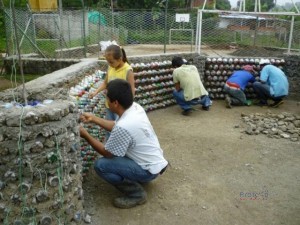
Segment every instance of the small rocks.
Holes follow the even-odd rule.
[[[52,209],[57,210],[61,208],[62,208],[63,203],[59,200],[56,200],[52,203],[51,208]]]
[[[82,212],[78,211],[74,214],[73,219],[75,222],[80,222],[81,218],[81,213]]]
[[[0,127],[4,124],[5,120],[5,114],[2,112],[0,112]]]
[[[15,194],[10,197],[11,201],[15,204],[17,204],[21,202],[21,197],[19,195]]]
[[[284,138],[289,139],[290,137],[291,136],[285,133],[282,133],[280,136]]]
[[[248,115],[244,114],[241,115],[244,123],[246,123],[246,126],[244,130],[244,133],[251,135],[265,134],[270,138],[281,138],[288,139],[294,142],[300,141],[300,121],[297,115],[290,114],[285,112],[280,114],[276,114],[269,112],[265,114],[257,113]]]
[[[88,214],[87,213],[83,219],[85,223],[91,223],[91,216]]]
[[[0,180],[0,190],[3,190],[5,188],[6,184],[6,183]]]
[[[4,175],[4,177],[8,180],[13,180],[13,181],[17,179],[16,177],[16,173],[15,173],[12,171],[8,170]]]
[[[32,153],[38,153],[42,152],[44,148],[43,144],[39,141],[37,141],[31,146],[30,151]]]
[[[300,120],[297,120],[293,121],[293,123],[295,126],[295,127],[299,128],[300,126]]]
[[[24,123],[28,125],[32,124],[31,125],[36,123],[39,119],[38,115],[34,112],[30,111],[24,116]]]
[[[67,206],[65,212],[68,216],[69,214],[70,216],[71,212],[72,214],[75,209],[76,208],[74,204],[71,204]]]
[[[253,130],[252,127],[248,127],[245,132],[247,134],[252,135],[253,134]]]
[[[13,224],[14,225],[23,225],[24,223],[23,224],[22,220],[16,219]]]

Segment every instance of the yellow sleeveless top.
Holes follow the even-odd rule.
[[[127,80],[127,77],[129,70],[132,70],[132,68],[126,61],[123,66],[120,68],[116,69],[109,66],[108,70],[107,71],[107,80],[108,84],[111,80],[117,79],[120,79]],[[108,104],[106,100],[106,106],[108,109]]]

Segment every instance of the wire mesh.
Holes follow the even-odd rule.
[[[33,12],[28,9],[16,9],[18,30],[18,34],[21,40],[20,46],[22,54],[38,54],[39,57],[54,58],[80,58],[92,56],[96,56],[99,52],[99,41],[115,40],[119,45],[135,45],[140,44],[160,46],[161,53],[165,52],[164,45],[172,44],[193,45],[197,16],[196,11],[191,13],[191,21],[178,23],[175,20],[176,11],[152,11],[134,10],[113,12],[112,10],[104,8],[88,9],[83,8],[81,9],[64,9],[60,11]],[[6,33],[8,43],[9,55],[15,55],[13,48],[14,42],[12,36],[12,22],[11,9],[5,9]],[[170,36],[170,29],[174,30]]]
[[[35,54],[39,57],[50,58],[72,58],[99,57],[99,41],[115,40],[121,46],[137,45],[141,46],[146,45],[151,48],[155,48],[162,53],[168,53],[169,46],[175,46],[186,51],[195,51],[195,41],[201,39],[201,50],[212,51],[221,57],[224,50],[228,50],[232,55],[241,56],[275,56],[291,50],[300,51],[300,23],[296,18],[294,23],[290,16],[283,20],[281,15],[256,15],[238,14],[234,15],[214,12],[203,13],[201,24],[197,24],[197,11],[179,12],[189,14],[190,21],[176,22],[176,16],[178,12],[170,10],[140,10],[116,11],[106,8],[82,8],[40,12],[33,12],[29,9],[16,9],[16,17],[21,50],[21,54]],[[15,55],[11,9],[4,9],[5,17],[8,56]],[[197,26],[201,28],[200,36],[197,37]]]
[[[231,50],[231,55],[242,56],[251,56],[256,57],[265,56],[276,57],[279,53],[281,56],[284,52],[295,51],[293,50],[299,51],[299,22],[292,23],[291,17],[285,16],[283,14],[277,15],[266,15],[260,14],[256,15],[250,14],[226,14],[218,12],[212,12],[206,13],[204,12],[202,21],[200,35],[201,45],[200,49],[210,49],[222,56],[222,50]],[[282,19],[283,16],[287,19]]]

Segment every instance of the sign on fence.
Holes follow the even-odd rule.
[[[189,22],[190,20],[190,14],[176,14],[176,22]]]

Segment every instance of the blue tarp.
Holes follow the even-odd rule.
[[[104,16],[100,13],[96,11],[90,11],[92,12],[88,12],[88,20],[90,23],[103,25],[107,25],[107,22]]]

